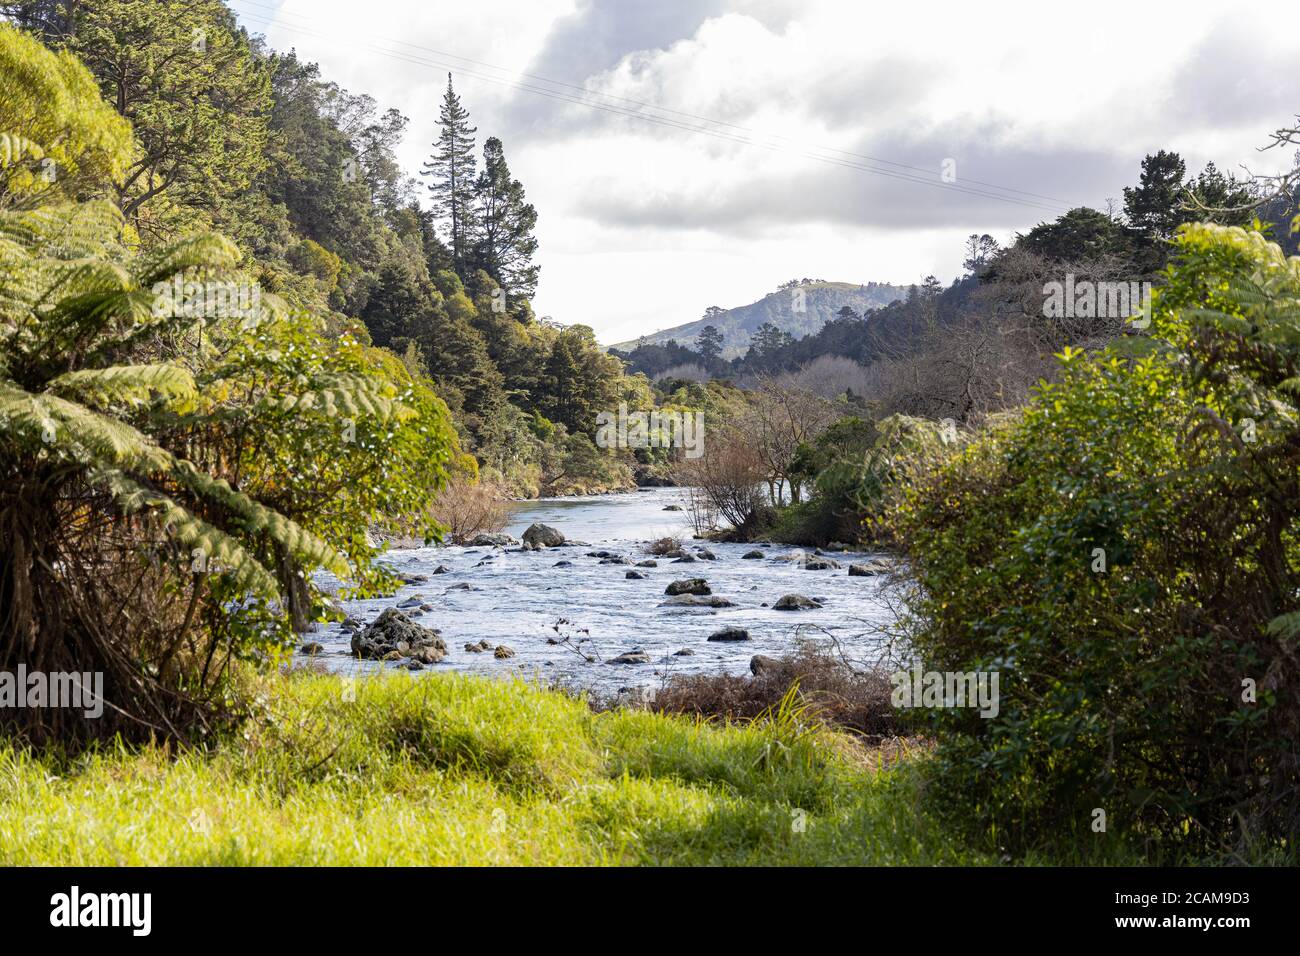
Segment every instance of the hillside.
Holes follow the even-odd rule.
[[[794,312],[794,289],[778,290],[753,303],[725,310],[715,315],[653,333],[638,340],[614,344],[613,348],[626,351],[634,348],[643,341],[650,344],[664,344],[673,340],[692,346],[700,330],[712,324],[724,335],[722,358],[730,358],[743,354],[748,348],[752,334],[767,321],[798,339],[815,333],[846,305],[860,314],[905,297],[906,287],[880,283],[857,284],[853,283],[814,281],[797,286],[803,293],[805,312]]]

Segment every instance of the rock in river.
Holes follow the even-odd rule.
[[[722,642],[743,641],[751,639],[748,631],[742,628],[731,626],[727,626],[709,635],[707,640],[711,642]]]
[[[401,612],[392,607],[382,612],[376,620],[362,632],[354,633],[351,643],[352,652],[363,659],[388,660],[409,656],[431,663],[441,660],[446,652],[446,646],[436,631],[412,621]]]
[[[650,663],[651,659],[648,653],[638,649],[636,650],[625,652],[609,659],[608,663],[613,664],[635,664]]]
[[[496,647],[494,651],[494,657],[497,659],[505,659],[515,657],[516,653],[513,649],[506,645],[503,644]]]
[[[755,549],[745,553],[742,557],[743,559],[754,560],[763,560],[765,556],[761,550]]]
[[[781,597],[773,606],[773,610],[783,610],[788,611],[808,609],[814,609],[822,607],[821,603],[802,595],[796,594],[788,594]]]
[[[527,528],[522,537],[524,545],[533,550],[545,548],[562,546],[565,542],[565,536],[555,528],[541,523],[534,523]]]
[[[648,577],[644,572],[633,570],[628,570],[625,575],[625,579],[644,579]]]
[[[671,596],[688,594],[695,595],[708,595],[712,593],[707,581],[702,578],[692,578],[679,580],[671,582],[665,590],[665,594]]]
[[[515,539],[508,535],[503,533],[480,533],[468,542],[468,546],[475,547],[491,546],[498,547],[505,547],[515,543]]]
[[[691,594],[681,594],[668,598],[659,605],[663,607],[699,607],[722,608],[737,606],[733,602],[724,597],[713,595],[703,596]]]

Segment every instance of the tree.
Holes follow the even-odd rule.
[[[1119,222],[1105,213],[1086,207],[1079,207],[1069,211],[1050,223],[1039,223],[1026,234],[1017,238],[1016,246],[1050,261],[1070,263],[1112,256],[1129,257],[1132,252],[1132,240]],[[995,261],[993,270],[996,276],[997,265]]]
[[[538,245],[533,233],[537,220],[536,208],[525,201],[523,185],[511,176],[505,159],[501,140],[490,136],[483,145],[484,169],[478,178],[474,194],[476,233],[474,244],[474,260],[510,295],[529,299],[535,292],[540,267],[532,262]]]
[[[166,192],[171,201],[219,217],[229,202],[249,188],[265,165],[271,93],[268,72],[253,54],[247,34],[236,26],[233,14],[218,0],[100,0],[93,4],[79,4],[67,37],[53,39],[77,54],[94,75],[106,100],[131,122],[140,147],[117,188],[119,207],[141,227],[167,234],[177,231],[177,226],[154,221],[145,215],[147,203]]]
[[[966,255],[963,263],[963,267],[967,274],[976,277],[982,275],[999,248],[997,242],[988,234],[979,235],[971,234],[968,238],[966,244]]]
[[[440,132],[431,157],[422,167],[421,175],[429,177],[429,188],[436,209],[448,229],[452,259],[458,275],[466,276],[475,229],[475,213],[476,159],[474,151],[474,138],[477,128],[469,126],[469,116],[454,91],[450,72],[438,123]]]
[[[700,332],[697,337],[696,349],[707,367],[711,365],[720,357],[724,341],[724,335],[713,325],[707,325]]]
[[[110,193],[113,182],[121,180],[130,161],[133,142],[130,124],[104,102],[93,78],[70,52],[52,53],[38,41],[0,23],[0,102],[4,103],[5,139],[1,151],[8,162],[0,169],[0,205],[28,205],[79,196]]]
[[[1177,153],[1161,150],[1144,158],[1138,186],[1123,188],[1124,206],[1129,225],[1140,236],[1149,242],[1168,239],[1183,218],[1180,208],[1183,200],[1184,178],[1186,171],[1185,162]]]

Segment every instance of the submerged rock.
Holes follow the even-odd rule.
[[[637,649],[631,651],[625,652],[609,659],[606,663],[615,664],[636,664],[651,663],[650,655],[643,650]]]
[[[661,603],[660,607],[700,607],[723,608],[736,606],[731,600],[715,595],[702,596],[693,594],[681,594],[670,597]]]
[[[467,543],[469,546],[480,547],[484,546],[503,547],[515,544],[515,539],[508,535],[503,533],[479,533]]]
[[[673,656],[694,656],[696,652],[692,649],[688,648],[682,648],[675,652]]]
[[[702,578],[694,578],[674,581],[667,586],[664,593],[670,596],[687,594],[698,595],[708,595],[712,593],[707,581]]]
[[[801,564],[804,570],[824,570],[837,569],[841,567],[840,563],[832,559],[823,557],[808,559]]]
[[[324,651],[324,646],[317,642],[306,642],[300,649],[301,653],[314,656]]]
[[[648,577],[644,572],[633,570],[628,570],[625,575],[625,579],[645,579]]]
[[[773,606],[773,610],[798,610],[822,608],[821,603],[803,595],[795,594],[788,594],[781,597]]]

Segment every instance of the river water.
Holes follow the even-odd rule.
[[[753,654],[780,655],[792,651],[800,640],[837,641],[849,658],[866,663],[877,659],[881,650],[872,626],[887,620],[879,577],[848,577],[847,564],[870,557],[859,553],[835,554],[842,568],[814,572],[778,558],[800,549],[784,546],[718,544],[693,540],[682,490],[668,488],[599,496],[529,501],[515,505],[506,532],[517,539],[532,522],[548,523],[579,544],[529,553],[500,548],[440,547],[389,551],[383,559],[404,575],[430,575],[427,582],[409,585],[387,598],[342,603],[351,615],[369,624],[385,609],[417,595],[434,610],[411,616],[419,623],[439,630],[449,649],[443,661],[422,671],[459,670],[499,676],[512,674],[609,692],[625,687],[655,685],[671,674],[723,671],[746,674]],[[350,653],[350,633],[331,623],[309,637],[325,646],[317,660],[331,670],[357,673],[401,665],[354,661]],[[714,592],[737,606],[717,609],[661,606],[670,581],[704,577]],[[718,559],[680,563],[645,552],[650,540],[679,535],[687,551],[706,546]],[[603,564],[587,551],[612,551],[635,562],[654,557],[656,568],[636,568],[646,579],[627,579],[631,565]],[[824,607],[802,611],[775,611],[769,605],[790,592],[821,599]],[[464,645],[482,640],[511,647],[517,656],[507,659],[465,651]],[[708,636],[728,625],[748,630],[751,640],[710,643]],[[650,654],[651,664],[611,664],[609,658],[637,648]],[[754,547],[765,552],[764,561],[741,558]],[[567,638],[578,647],[547,642]],[[676,503],[683,511],[664,510]],[[439,564],[448,571],[433,575]]]

